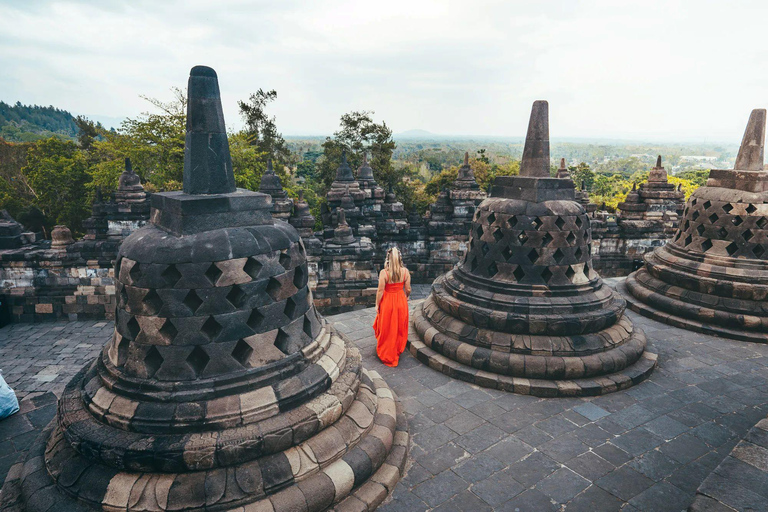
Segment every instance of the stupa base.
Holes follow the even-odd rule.
[[[646,317],[668,325],[700,333],[743,341],[759,343],[768,343],[768,333],[764,333],[726,327],[706,322],[703,315],[701,319],[689,318],[664,311],[648,303],[667,304],[670,310],[685,311],[690,311],[692,316],[706,309],[659,294],[640,285],[633,274],[617,286],[617,290],[623,295],[629,308],[633,311]]]
[[[93,462],[74,451],[63,437],[55,419],[41,433],[31,447],[25,459],[11,468],[0,496],[0,512],[91,512],[95,509],[110,511],[131,511],[214,510],[224,512],[358,510],[373,510],[386,499],[404,473],[409,445],[406,418],[392,391],[376,372],[363,370],[364,380],[361,403],[347,411],[336,425],[342,425],[336,434],[319,432],[317,444],[310,441],[286,451],[288,465],[270,463],[283,455],[277,454],[262,459],[261,470],[252,462],[229,468],[219,475],[214,471],[200,471],[187,477],[177,473],[142,473],[120,472]],[[274,491],[254,501],[247,499],[249,489],[258,490],[267,480],[285,479],[285,484],[276,486]],[[49,471],[52,458],[63,456],[69,460],[66,471],[58,475],[59,481],[55,483]],[[78,500],[61,488],[62,483],[80,489]],[[364,411],[363,402],[376,410],[368,414]],[[330,458],[317,467],[320,457]],[[356,434],[348,441],[343,434]]]
[[[574,379],[542,379],[513,377],[475,368],[450,358],[434,350],[421,339],[412,321],[409,329],[408,346],[409,352],[422,363],[452,378],[489,388],[521,394],[543,397],[581,397],[602,395],[626,389],[641,382],[650,376],[657,364],[657,354],[646,351],[631,365],[619,371],[599,376]],[[414,320],[415,322],[421,314],[417,307]]]

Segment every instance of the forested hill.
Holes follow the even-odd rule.
[[[54,136],[67,139],[76,138],[78,130],[74,118],[70,112],[50,106],[46,107],[34,105],[23,105],[19,102],[12,106],[0,100],[0,137],[10,142],[27,142]]]

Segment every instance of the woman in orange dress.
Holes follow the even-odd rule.
[[[377,340],[377,355],[385,365],[394,367],[398,365],[400,354],[404,351],[407,339],[409,316],[407,300],[411,292],[411,277],[407,268],[403,265],[401,255],[398,249],[393,246],[387,253],[384,269],[380,272],[376,302],[377,315],[373,325],[374,333]]]

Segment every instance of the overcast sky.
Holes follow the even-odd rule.
[[[337,130],[340,115],[351,110],[375,110],[375,119],[386,121],[396,133],[418,128],[439,134],[524,136],[532,100],[549,99],[552,136],[557,138],[598,137],[669,141],[699,140],[739,142],[751,109],[768,106],[767,1],[653,1],[489,1],[447,0],[323,1],[167,0],[97,1],[0,0],[0,101],[54,105],[77,114],[118,118],[137,115],[151,107],[139,95],[170,99],[171,86],[185,87],[190,67],[203,63],[218,72],[228,128],[242,127],[235,103],[259,88],[278,90],[278,98],[269,108],[285,135],[325,135]]]

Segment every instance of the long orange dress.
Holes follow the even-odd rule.
[[[387,283],[381,300],[379,309],[373,325],[374,332],[377,342],[377,355],[385,365],[394,367],[398,365],[400,354],[405,350],[408,332],[409,313],[407,299],[404,290],[405,281],[397,283]]]

